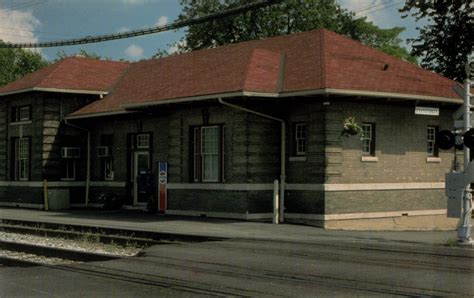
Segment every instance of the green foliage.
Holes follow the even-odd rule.
[[[306,31],[319,28],[325,28],[349,37],[398,57],[413,62],[417,61],[405,49],[400,47],[401,40],[399,36],[403,28],[382,29],[369,22],[364,18],[356,18],[353,13],[341,8],[334,0],[285,0],[266,8],[253,11],[233,17],[224,18],[201,24],[194,25],[189,27],[183,40],[177,44],[178,52],[182,52],[219,46],[238,42]],[[177,19],[185,20],[214,13],[249,3],[249,0],[208,0],[204,1],[190,0],[180,0],[183,10]],[[163,50],[156,55],[163,56]]]
[[[56,57],[57,57],[54,61],[56,62],[63,59],[67,57],[80,56],[82,56],[86,58],[93,59],[101,60],[102,58],[100,55],[94,52],[87,52],[86,50],[82,49],[80,49],[79,52],[71,54],[67,54],[64,50],[60,50],[60,51],[56,53]],[[107,60],[111,60],[111,58],[106,57],[103,59]]]
[[[5,85],[13,81],[17,80],[30,73],[40,69],[48,65],[48,62],[38,53],[22,49],[0,48],[0,86]]]
[[[421,57],[421,66],[428,68],[444,75],[452,79],[462,82],[466,77],[464,66],[466,62],[466,57],[473,51],[474,43],[474,32],[473,28],[474,24],[474,5],[471,0],[431,1],[423,1],[407,0],[400,12],[404,13],[403,18],[410,14],[417,20],[424,19],[428,21],[429,24],[419,29],[420,37],[408,40],[412,45],[412,54],[416,55]]]

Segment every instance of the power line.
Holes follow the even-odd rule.
[[[269,6],[279,2],[279,0],[263,0],[261,1],[216,13],[207,15],[202,17],[192,18],[187,20],[177,21],[170,24],[125,32],[121,33],[109,34],[94,36],[88,36],[81,38],[62,40],[49,42],[29,43],[10,43],[0,42],[0,48],[33,48],[54,47],[75,45],[101,42],[129,38],[162,32],[199,24],[226,17],[244,13],[245,12]]]
[[[356,14],[366,10],[369,10],[389,3],[393,1],[391,0],[387,0],[389,1],[384,2],[374,5],[369,6],[359,9],[355,11],[352,12]]]
[[[397,2],[393,4],[380,8],[376,10],[371,11],[366,13],[365,15],[371,14],[379,11],[384,10],[388,8],[390,8],[398,5],[402,3],[403,3],[403,1],[401,2]]]
[[[0,10],[5,11],[17,10],[17,9],[29,7],[44,3],[48,1],[49,0],[42,0],[44,1],[39,1],[31,3],[22,4],[8,8],[0,8]]]

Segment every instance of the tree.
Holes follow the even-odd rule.
[[[56,54],[57,58],[56,57],[55,62],[63,59],[67,57],[80,56],[82,56],[86,58],[93,59],[101,60],[102,58],[100,55],[94,52],[89,52],[81,48],[77,53],[68,54],[63,50],[58,51]],[[111,60],[111,58],[106,57],[105,60]]]
[[[417,55],[421,57],[421,66],[428,68],[444,75],[452,79],[462,82],[466,77],[464,66],[467,57],[473,49],[474,43],[473,17],[474,13],[474,5],[471,0],[429,1],[423,1],[407,0],[400,12],[404,13],[403,18],[411,14],[417,21],[421,19],[426,19],[429,24],[419,29],[420,37],[408,40],[412,45],[412,54]]]
[[[0,86],[2,86],[19,79],[25,75],[40,69],[48,65],[48,62],[42,57],[40,53],[34,52],[28,50],[20,49],[4,48],[0,48]]]
[[[382,29],[369,22],[364,18],[355,18],[354,14],[340,7],[335,0],[285,0],[266,8],[248,12],[234,17],[224,18],[189,27],[183,40],[176,44],[179,52],[208,48],[238,42],[306,31],[318,28],[325,28],[357,40],[368,45],[382,50],[392,55],[414,62],[416,61],[404,48],[400,47],[401,40],[399,36],[403,28]],[[208,0],[204,1],[190,0],[180,0],[183,10],[178,19],[183,20],[206,15],[242,5],[248,4],[248,0]]]

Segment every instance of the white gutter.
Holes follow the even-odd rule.
[[[65,119],[72,120],[77,119],[92,118],[97,117],[110,116],[126,114],[134,113],[134,111],[128,111],[120,110],[122,111],[106,112],[100,112],[91,114],[77,115],[71,115],[64,117]]]
[[[359,96],[362,97],[375,97],[395,99],[408,100],[429,101],[462,104],[462,99],[433,96],[387,92],[356,90],[326,88],[321,89],[315,89],[298,91],[282,92],[263,92],[241,91],[222,93],[168,99],[140,103],[128,104],[122,104],[120,108],[127,109],[141,108],[151,106],[156,106],[165,104],[189,102],[222,98],[237,97],[254,97],[269,98],[269,99],[301,96],[324,95]]]
[[[280,122],[281,124],[281,167],[280,180],[279,213],[279,217],[275,222],[284,222],[284,205],[286,177],[286,153],[285,149],[286,149],[285,145],[286,141],[286,122],[282,119],[278,118],[255,111],[236,105],[229,103],[223,101],[222,98],[218,98],[219,103],[230,107],[236,109],[240,110],[263,117],[269,119]]]
[[[51,88],[33,87],[34,88],[29,88],[12,91],[10,92],[0,93],[0,96],[4,96],[9,95],[21,93],[36,91],[46,92],[67,93],[82,94],[103,95],[107,95],[108,93],[107,91],[87,90],[80,90],[55,88]]]
[[[89,200],[90,181],[91,175],[90,176],[91,170],[91,134],[90,130],[71,123],[69,123],[67,118],[64,118],[64,120],[65,124],[70,126],[87,132],[87,156],[86,177],[86,182],[85,201],[85,205],[87,208]]]

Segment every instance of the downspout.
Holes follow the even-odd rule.
[[[85,207],[88,207],[89,198],[90,180],[91,157],[91,134],[90,130],[87,129],[74,124],[70,123],[67,118],[64,118],[64,120],[65,124],[70,126],[87,132],[87,155],[86,176],[86,181],[85,202]]]
[[[222,98],[218,98],[219,103],[230,107],[236,109],[260,116],[261,117],[273,120],[281,123],[281,166],[280,179],[279,214],[279,218],[278,222],[284,222],[284,198],[285,194],[286,166],[286,153],[285,149],[286,137],[286,122],[282,119],[278,118],[245,108],[240,106],[229,103],[223,101]]]

